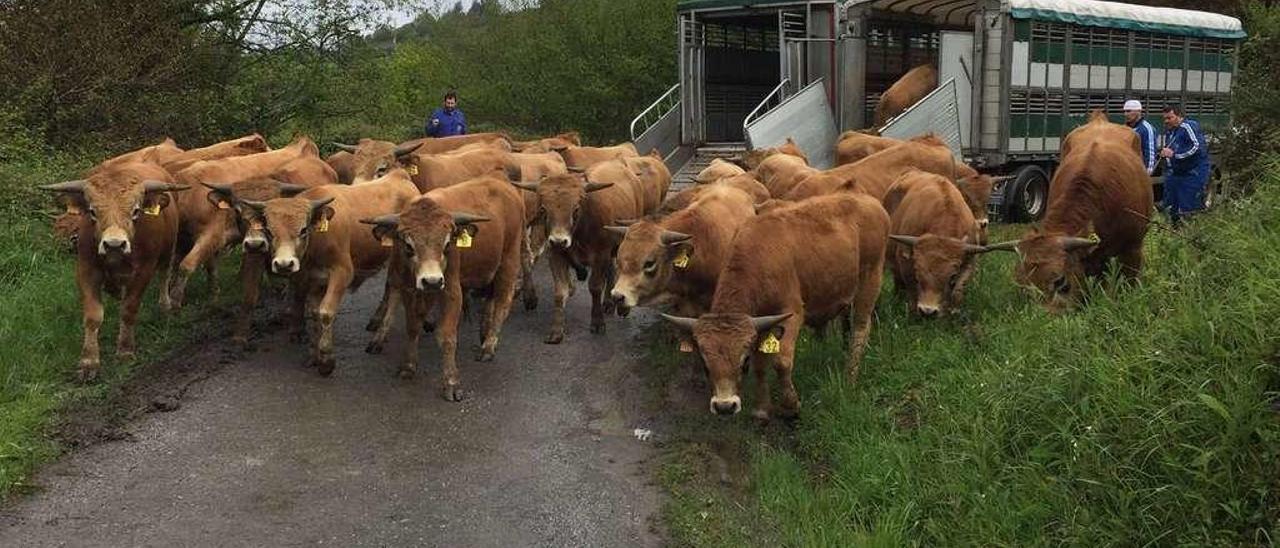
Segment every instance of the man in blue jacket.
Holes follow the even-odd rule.
[[[1164,182],[1164,203],[1173,224],[1177,224],[1185,214],[1203,209],[1204,195],[1210,173],[1210,160],[1204,135],[1197,121],[1186,118],[1181,105],[1171,105],[1164,108],[1163,117],[1166,129],[1165,146],[1159,153],[1169,163]]]
[[[425,134],[430,137],[444,137],[467,134],[467,125],[464,114],[457,107],[457,93],[451,90],[445,94],[443,106],[435,109],[427,120],[425,126]]]
[[[1145,120],[1143,116],[1143,106],[1139,100],[1127,100],[1123,107],[1126,124],[1136,132],[1140,139],[1141,157],[1148,176],[1153,173],[1157,158],[1156,149],[1157,143],[1155,130],[1151,123]]]

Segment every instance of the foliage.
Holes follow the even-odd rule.
[[[1275,70],[1280,64],[1280,7],[1267,3],[1255,2],[1248,5],[1244,15],[1249,38],[1240,49],[1238,78],[1233,87],[1231,110],[1237,132],[1226,140],[1225,167],[1236,175],[1237,184],[1225,189],[1236,194],[1251,192],[1263,176],[1259,164],[1255,161],[1259,156],[1280,153],[1280,96],[1276,92],[1280,87],[1280,71]]]

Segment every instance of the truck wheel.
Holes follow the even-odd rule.
[[[1044,215],[1047,209],[1049,179],[1047,174],[1041,167],[1034,165],[1029,165],[1019,168],[1016,172],[1016,176],[1005,197],[1005,202],[1007,206],[1008,217],[1016,222],[1032,222],[1039,221]]]

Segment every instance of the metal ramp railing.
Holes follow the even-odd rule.
[[[632,120],[629,128],[631,139],[636,142],[641,136],[655,126],[668,114],[680,108],[680,96],[679,92],[681,85],[676,83]]]
[[[758,105],[747,114],[743,121],[743,133],[745,137],[748,134],[747,129],[756,119],[781,104],[789,94],[790,79],[784,79],[762,99]]]

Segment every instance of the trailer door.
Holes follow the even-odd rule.
[[[940,32],[939,60],[939,82],[954,80],[959,122],[960,143],[963,150],[969,150],[971,145],[971,133],[972,115],[974,34],[969,32],[944,31]]]
[[[704,25],[689,16],[680,19],[680,46],[679,61],[682,111],[681,130],[683,144],[699,144],[704,141],[705,99],[704,91],[705,73]]]
[[[838,135],[827,97],[824,80],[819,78],[795,94],[785,99],[777,106],[749,122],[745,128],[749,148],[767,148],[783,144],[787,138],[792,138],[809,157],[810,165],[819,169],[830,169],[834,163],[834,148]]]

